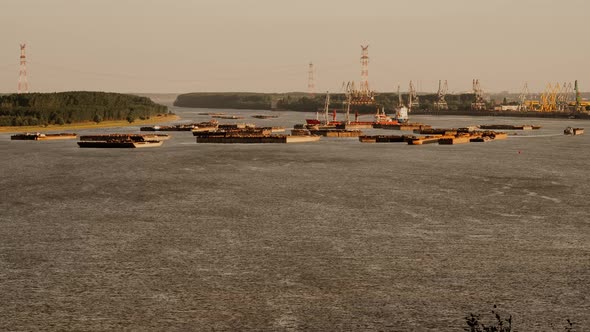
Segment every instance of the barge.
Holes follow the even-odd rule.
[[[498,130],[537,130],[541,128],[541,126],[535,125],[514,125],[496,124],[492,124],[490,125],[479,125],[478,127],[479,129]]]
[[[141,127],[139,131],[192,131],[202,129],[207,129],[214,128],[216,129],[218,124],[216,120],[213,120],[208,122],[195,123],[185,124],[178,124],[170,126],[157,126]]]
[[[164,141],[157,139],[153,139],[152,135],[124,134],[108,134],[104,135],[91,135],[81,136],[80,139],[77,143],[80,148],[135,148],[158,147],[162,145]]]
[[[415,137],[414,136],[408,135],[376,135],[372,136],[359,136],[359,141],[363,143],[398,143],[407,142],[411,139]]]
[[[253,118],[264,119],[277,118],[280,116],[276,115],[252,115]]]
[[[418,123],[394,123],[390,124],[386,123],[377,123],[373,125],[373,128],[380,129],[400,130],[405,131],[409,131],[426,129],[433,128],[429,125]]]
[[[578,128],[568,127],[564,130],[564,134],[567,135],[582,135],[584,132],[584,128]]]
[[[255,135],[249,136],[245,135],[241,136],[233,135],[235,136],[217,136],[211,135],[209,136],[197,136],[196,141],[198,143],[210,143],[233,144],[253,144],[276,143],[296,143],[315,142],[320,140],[320,136],[307,136],[285,135],[268,136],[262,135]]]
[[[62,133],[54,134],[34,133],[25,133],[21,134],[11,135],[11,140],[33,140],[37,141],[44,140],[56,140],[73,139],[77,139],[77,134],[73,133]]]
[[[358,137],[363,135],[363,132],[359,130],[332,129],[309,129],[310,134],[313,135],[328,137],[336,137],[343,138],[354,137]]]

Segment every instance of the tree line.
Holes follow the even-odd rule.
[[[125,94],[101,92],[76,91],[74,92],[46,93],[36,93],[16,94],[0,96],[0,126],[22,126],[58,124],[66,124],[93,121],[98,122],[110,120],[125,120],[132,122],[136,119],[148,119],[153,116],[169,113],[167,107],[155,103],[146,97]]]
[[[303,93],[284,93],[280,94],[272,93],[191,93],[179,95],[173,105],[181,107],[242,109],[266,110],[271,109],[271,103],[276,109],[292,111],[313,112],[323,109],[325,104],[325,94],[317,94],[313,96]],[[375,105],[356,105],[352,107],[353,111],[361,113],[374,113],[377,107],[384,107],[386,111],[391,111],[397,106],[399,98],[398,93],[380,93],[375,96]],[[469,110],[474,98],[473,94],[446,95],[446,100],[450,110]],[[420,104],[419,109],[432,109],[437,98],[436,94],[419,95]],[[330,94],[330,109],[342,109],[346,98],[343,93]],[[407,104],[408,94],[402,94],[403,101]]]

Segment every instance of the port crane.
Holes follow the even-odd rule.
[[[324,123],[327,124],[329,123],[329,113],[330,95],[328,90],[326,93],[326,97],[324,111]]]
[[[546,89],[543,93],[540,98],[540,104],[539,111],[544,112],[551,112],[557,110],[557,97],[561,89],[559,82],[554,85],[552,83],[548,83]]]
[[[534,101],[530,100],[528,100],[529,92],[528,86],[528,82],[525,82],[522,90],[520,95],[519,96],[519,111],[525,111],[532,110]]]
[[[439,86],[437,94],[437,99],[433,104],[435,110],[448,110],[448,105],[445,99],[446,94],[448,90],[448,84],[446,80],[444,81],[444,85],[443,85],[441,80],[439,80]]]
[[[569,83],[563,83],[563,85],[559,94],[557,97],[557,109],[562,112],[566,112],[569,111],[570,107],[574,101],[575,97],[574,92],[574,88],[571,82]]]
[[[344,103],[346,104],[346,111],[345,118],[346,124],[350,124],[350,110],[352,101],[352,97],[355,90],[355,87],[354,82],[350,81],[346,83],[343,83],[343,87],[345,95],[345,99]]]
[[[483,91],[481,87],[480,83],[478,79],[474,79],[472,85],[472,87],[474,95],[474,100],[471,105],[471,109],[474,110],[484,110],[486,109],[486,105],[483,96]]]
[[[420,104],[419,103],[419,99],[417,95],[417,93],[412,81],[410,81],[409,84],[409,94],[408,99],[409,97],[408,104],[409,111],[411,111],[412,108],[418,108]]]

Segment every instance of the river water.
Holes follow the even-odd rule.
[[[480,313],[488,321],[495,304],[503,315],[511,314],[518,331],[563,331],[568,317],[582,328],[590,327],[590,209],[588,205],[590,158],[590,134],[572,137],[561,134],[567,125],[590,128],[589,120],[414,116],[411,120],[447,128],[487,123],[536,124],[544,127],[537,131],[519,132],[502,141],[449,146],[359,143],[357,139],[324,139],[320,142],[299,144],[233,145],[197,144],[189,132],[172,132],[172,139],[155,149],[79,149],[74,141],[10,141],[9,134],[0,134],[0,191],[0,330],[84,330],[349,331],[462,331],[467,313]],[[260,120],[248,117],[265,111],[224,111],[230,114],[245,114],[245,122],[291,127],[314,114],[282,112],[277,119]],[[198,113],[218,110],[172,108],[186,122],[209,120]],[[138,132],[138,127],[79,131],[79,133]],[[396,134],[400,132],[368,129],[368,133]]]

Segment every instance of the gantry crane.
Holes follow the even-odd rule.
[[[471,109],[474,110],[484,110],[486,109],[486,105],[483,96],[483,91],[481,87],[480,83],[478,79],[474,79],[472,85],[473,86],[474,100],[471,105]]]
[[[410,81],[409,84],[409,94],[408,99],[409,97],[408,104],[408,108],[410,112],[412,108],[419,108],[420,104],[419,103],[419,98],[417,95],[417,93],[412,81]]]
[[[448,105],[445,99],[446,94],[448,90],[448,84],[446,80],[445,80],[443,85],[441,80],[439,80],[439,86],[437,94],[437,99],[433,104],[435,110],[448,110]]]

